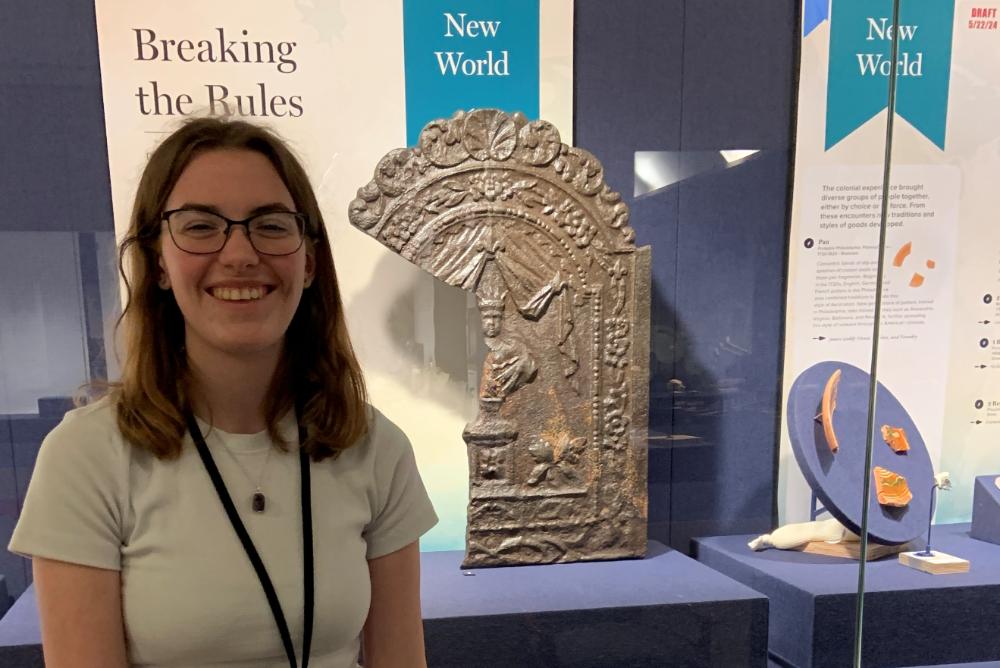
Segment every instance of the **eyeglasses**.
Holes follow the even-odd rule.
[[[218,214],[196,209],[176,209],[163,212],[162,219],[167,222],[169,233],[175,245],[182,251],[193,254],[212,254],[222,250],[229,238],[233,225],[245,226],[250,244],[260,254],[276,256],[288,255],[296,252],[303,243],[306,218],[305,214],[295,212],[279,211],[258,214],[242,220],[232,220]]]

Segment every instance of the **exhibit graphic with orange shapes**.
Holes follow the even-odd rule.
[[[893,258],[892,267],[901,268],[913,251],[913,245],[911,241],[907,241],[899,247]],[[909,282],[909,287],[917,288],[922,286],[925,281],[925,275],[915,271],[912,275]],[[935,260],[928,258],[925,262],[925,266],[929,269],[933,269],[937,266]]]
[[[905,260],[912,251],[912,242],[908,241],[900,247],[895,255],[892,263],[894,267],[901,267]]]

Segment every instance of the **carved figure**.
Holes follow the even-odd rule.
[[[905,454],[910,448],[908,440],[904,429],[900,427],[893,427],[889,425],[881,425],[881,432],[883,439],[890,448],[898,454]]]
[[[905,478],[899,474],[879,466],[874,466],[873,471],[876,493],[879,504],[892,507],[906,507],[913,497]]]
[[[502,278],[492,263],[487,263],[476,293],[481,316],[483,332],[489,352],[485,359],[480,394],[482,398],[502,399],[534,380],[537,370],[535,360],[525,344],[510,335],[503,336],[503,321],[507,291],[503,288]]]
[[[649,248],[636,248],[622,198],[604,183],[601,164],[585,150],[563,144],[555,127],[544,121],[529,121],[523,116],[485,108],[428,123],[415,148],[392,150],[378,164],[372,181],[360,189],[348,212],[352,224],[442,281],[475,293],[488,352],[483,363],[478,415],[463,431],[469,457],[470,495],[465,566],[524,564],[643,556],[646,543],[646,447],[648,371]]]

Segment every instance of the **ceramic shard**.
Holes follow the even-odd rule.
[[[901,475],[885,468],[876,466],[873,470],[877,499],[880,505],[894,507],[906,507],[913,498],[905,478]]]
[[[839,449],[839,445],[834,426],[834,414],[836,407],[839,384],[841,377],[841,370],[837,369],[829,378],[825,386],[821,403],[821,420],[825,439],[831,452],[836,453]]]
[[[892,450],[898,454],[902,454],[908,452],[910,448],[908,440],[904,429],[900,427],[893,427],[889,425],[881,425],[881,431],[882,437],[885,442]]]
[[[626,205],[604,182],[601,163],[584,149],[564,145],[552,124],[488,108],[430,122],[423,130],[416,148],[391,150],[378,164],[372,181],[360,189],[348,212],[352,224],[443,282],[471,292],[479,307],[479,326],[487,348],[478,391],[478,414],[464,429],[470,480],[465,566],[491,566],[637,557],[645,554],[647,503],[647,420],[650,276],[648,247],[636,248]]]

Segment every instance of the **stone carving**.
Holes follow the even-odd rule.
[[[461,287],[475,295],[488,351],[483,365],[478,414],[462,433],[469,453],[470,491],[465,567],[640,557],[646,548],[649,248],[636,248],[626,205],[604,182],[602,165],[585,150],[563,144],[555,127],[544,121],[529,121],[522,115],[482,109],[431,122],[423,129],[416,148],[392,150],[378,162],[372,181],[360,189],[348,212],[352,224],[449,285]]]

